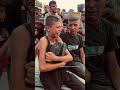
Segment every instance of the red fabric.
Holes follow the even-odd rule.
[[[38,50],[35,50],[35,56],[38,56]]]
[[[6,68],[7,67],[6,63],[7,65],[5,55],[2,59],[2,68]],[[0,44],[0,49],[2,46],[2,44]]]
[[[6,59],[7,58],[3,57],[2,64],[2,68],[6,68],[7,67],[6,64]]]

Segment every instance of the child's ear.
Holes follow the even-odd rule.
[[[50,29],[49,31],[50,27],[49,26],[45,26],[45,28],[49,33]]]

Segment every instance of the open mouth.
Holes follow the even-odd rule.
[[[90,11],[86,12],[86,15],[89,16],[96,16],[97,14],[97,12],[95,11]]]

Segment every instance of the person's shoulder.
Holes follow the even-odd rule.
[[[112,30],[114,29],[112,23],[108,20],[104,18],[102,18],[101,21],[102,21],[102,25],[104,28],[103,27],[104,32],[108,32],[106,33],[113,32],[111,33],[115,32]]]
[[[38,43],[38,48],[40,51],[40,48],[47,47],[48,46],[48,42],[46,36],[45,36],[41,38]]]
[[[26,37],[28,40],[29,33],[27,29],[26,29],[24,25],[25,24],[21,25],[15,28],[12,33],[11,36],[11,37],[20,38],[18,39],[24,38],[25,41]]]
[[[78,40],[82,40],[82,37],[78,32],[77,37],[80,39]]]
[[[107,26],[107,27],[111,27],[112,25],[112,23],[108,20],[105,18],[101,18],[102,25],[103,24]]]
[[[41,38],[39,42],[40,44],[44,44],[47,43],[47,39],[45,35],[44,37]]]
[[[50,16],[50,12],[49,12],[45,14],[45,18],[46,17]]]
[[[19,34],[23,32],[27,30],[26,29],[24,25],[24,24],[17,27],[13,30],[12,34],[16,34],[14,35]]]

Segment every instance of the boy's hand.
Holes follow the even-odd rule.
[[[62,63],[61,67],[64,67],[66,64],[66,62],[60,62]]]
[[[57,56],[53,53],[51,52],[47,52],[46,55],[46,61],[50,62],[55,61],[56,61]]]

